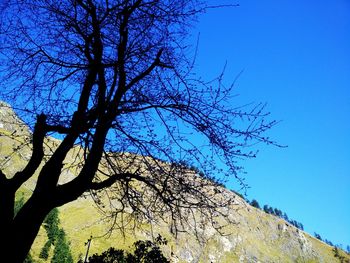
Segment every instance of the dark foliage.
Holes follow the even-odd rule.
[[[321,235],[315,232],[314,234],[315,238],[320,239],[318,240],[323,241],[322,237],[320,236]]]
[[[54,208],[47,216],[44,221],[43,225],[47,233],[48,239],[42,248],[39,257],[47,261],[49,254],[50,249],[53,245],[54,247],[53,257],[51,261],[53,263],[69,263],[73,262],[73,260],[68,241],[67,241],[65,233],[63,229],[59,227],[60,222],[58,217],[59,213],[58,209]]]
[[[125,253],[125,251],[116,249],[112,247],[107,250],[101,254],[95,254],[88,259],[88,263],[169,263],[170,261],[165,257],[160,249],[159,245],[166,245],[166,240],[159,235],[154,242],[148,240],[144,241],[140,240],[134,243],[134,251],[131,253]],[[82,263],[81,259],[78,263]]]
[[[253,199],[250,203],[252,206],[257,208],[260,209],[260,206],[257,200]]]
[[[59,229],[58,233],[57,233],[54,251],[53,257],[51,261],[51,263],[73,263],[73,260],[69,244],[66,238],[66,235],[63,229]]]
[[[289,218],[287,214],[279,209],[271,207],[268,205],[264,205],[263,207],[263,211],[266,213],[274,215],[281,218],[285,220],[297,228],[301,230],[304,230],[304,228],[303,224],[295,220]]]
[[[99,255],[100,254],[94,254],[93,256],[89,257],[88,262],[91,263],[127,263],[124,252],[123,250],[119,250],[112,247],[106,251]],[[83,263],[83,261],[81,260],[77,263]]]
[[[334,246],[334,244],[330,241],[326,239],[325,238],[324,242],[329,245],[332,246]]]

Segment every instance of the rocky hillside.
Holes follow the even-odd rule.
[[[134,230],[132,224],[123,234],[120,230],[110,231],[111,222],[97,209],[91,197],[87,196],[77,200],[60,208],[61,225],[67,234],[75,260],[84,256],[87,248],[85,243],[92,235],[92,240],[89,254],[103,251],[112,246],[128,250],[135,240],[144,239],[150,239],[160,234],[168,240],[168,244],[162,247],[164,254],[174,262],[264,262],[323,262],[327,263],[340,262],[334,255],[332,247],[314,238],[308,234],[296,228],[289,223],[277,217],[273,216],[251,206],[235,193],[223,188],[223,195],[230,195],[235,198],[235,204],[230,208],[230,219],[234,222],[225,228],[225,236],[219,234],[213,228],[204,222],[205,228],[199,230],[199,235],[195,235],[194,229],[188,229],[188,233],[183,233],[175,237],[171,234],[171,226],[165,223],[161,224],[144,223],[138,228]],[[24,140],[25,135],[30,135],[30,131],[16,116],[8,105],[0,102],[0,165],[7,173],[12,174],[23,166],[30,155],[30,145]],[[36,262],[44,262],[37,257],[47,238],[46,233],[42,228],[33,246],[31,253]],[[18,197],[30,195],[35,183],[35,178],[24,186]],[[60,142],[54,139],[48,139],[47,144],[52,145]],[[68,179],[74,175],[68,168],[67,172]],[[118,226],[118,220],[115,225]]]

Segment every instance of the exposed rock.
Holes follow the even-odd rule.
[[[3,129],[9,132],[14,135],[21,135],[25,134],[27,135],[29,134],[29,130],[28,128],[22,120],[16,115],[11,107],[11,106],[4,102],[0,101],[0,129]]]

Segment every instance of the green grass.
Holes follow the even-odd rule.
[[[232,208],[232,215],[237,223],[229,226],[226,230],[232,235],[227,237],[232,243],[236,237],[237,244],[229,251],[225,251],[225,245],[222,238],[217,234],[212,235],[205,244],[199,244],[193,234],[180,234],[177,239],[171,235],[168,224],[156,225],[143,224],[141,229],[137,229],[134,233],[130,231],[124,235],[116,229],[109,237],[101,237],[108,232],[109,224],[101,220],[102,216],[94,206],[93,200],[81,198],[60,208],[60,216],[61,226],[66,231],[75,262],[80,257],[85,255],[87,247],[85,243],[92,235],[93,237],[89,254],[100,253],[112,246],[130,251],[133,243],[138,240],[151,239],[151,232],[155,237],[159,233],[169,241],[168,245],[164,248],[165,255],[170,255],[173,251],[179,258],[179,263],[186,261],[181,258],[181,254],[190,251],[194,254],[200,252],[199,262],[209,262],[209,255],[221,255],[217,262],[238,262],[240,257],[241,253],[255,257],[262,262],[303,262],[307,263],[316,262],[338,263],[330,246],[302,232],[312,247],[313,253],[320,258],[310,255],[302,255],[298,238],[298,230],[283,220],[247,205],[238,205],[239,209]],[[3,170],[10,175],[24,167],[25,163],[22,156],[30,154],[30,147],[24,147],[22,152],[13,154]],[[0,151],[0,157],[11,155],[14,147],[22,142],[20,138],[15,141],[8,136],[8,132],[0,129]],[[37,262],[44,262],[37,257],[47,239],[46,232],[41,229],[33,245],[31,253]],[[18,191],[17,198],[23,195],[28,197],[35,185],[35,176]],[[72,150],[64,161],[69,164],[73,162],[74,154]],[[59,142],[55,140],[47,140],[51,147],[55,147]],[[76,173],[75,167],[66,166],[70,173]],[[286,231],[281,231],[282,226],[286,226]],[[349,259],[349,255],[340,252]]]
[[[235,212],[238,223],[230,226],[228,230],[232,234],[226,238],[232,241],[235,237],[239,242],[228,251],[225,251],[222,239],[219,235],[215,234],[204,244],[199,244],[193,235],[185,234],[180,234],[176,240],[170,233],[167,224],[157,226],[143,225],[142,230],[138,230],[134,233],[130,232],[126,233],[125,238],[120,231],[115,231],[111,233],[110,237],[99,237],[106,233],[109,225],[105,222],[101,220],[101,215],[94,207],[92,200],[80,198],[80,199],[64,206],[60,208],[60,217],[61,225],[67,233],[68,240],[70,241],[74,260],[85,255],[87,249],[85,242],[92,236],[94,237],[92,241],[89,255],[96,253],[100,253],[112,246],[121,249],[130,251],[133,243],[138,240],[151,239],[150,234],[152,229],[155,236],[159,233],[169,241],[167,246],[164,249],[164,253],[169,256],[172,251],[179,256],[184,251],[189,250],[194,254],[200,252],[199,262],[205,263],[210,261],[209,255],[220,255],[220,259],[216,262],[238,262],[242,251],[250,256],[254,256],[262,262],[281,262],[285,263],[292,262],[308,263],[319,262],[338,263],[338,260],[334,256],[331,247],[307,234],[303,234],[311,245],[314,253],[318,254],[320,258],[310,256],[300,255],[297,238],[299,230],[289,224],[287,230],[283,233],[278,227],[279,224],[288,224],[283,220],[265,213],[261,211],[250,208],[250,212],[243,208]],[[46,239],[45,231],[41,230],[32,249],[32,254],[35,260],[38,260],[38,254]],[[286,249],[286,244],[291,244],[290,248]],[[179,263],[187,261],[180,258]]]

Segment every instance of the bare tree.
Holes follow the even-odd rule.
[[[2,237],[7,243],[0,248],[2,256],[12,257],[14,262],[22,262],[30,248],[46,215],[54,208],[75,200],[86,192],[90,192],[98,204],[104,206],[101,196],[107,189],[113,216],[118,216],[127,209],[132,218],[140,220],[158,218],[172,221],[174,232],[183,230],[190,217],[195,220],[194,210],[210,222],[214,222],[215,214],[225,214],[221,207],[227,207],[233,200],[220,197],[218,180],[238,176],[238,159],[256,156],[246,148],[258,142],[273,143],[262,134],[276,122],[265,122],[266,113],[263,105],[232,106],[232,87],[224,87],[220,78],[207,83],[193,73],[193,56],[187,42],[188,32],[197,15],[209,8],[204,2],[192,0],[9,0],[2,3],[0,40],[1,78],[1,99],[9,101],[32,129],[30,136],[31,156],[25,168],[13,174],[0,173],[0,225]],[[34,191],[28,200],[15,216],[13,210],[16,191],[27,181],[31,179],[36,172],[38,176]],[[68,153],[75,156],[76,177],[64,182],[60,181]],[[45,142],[49,136],[61,138],[60,143],[47,149]],[[199,168],[195,171],[187,168],[192,165]]]

